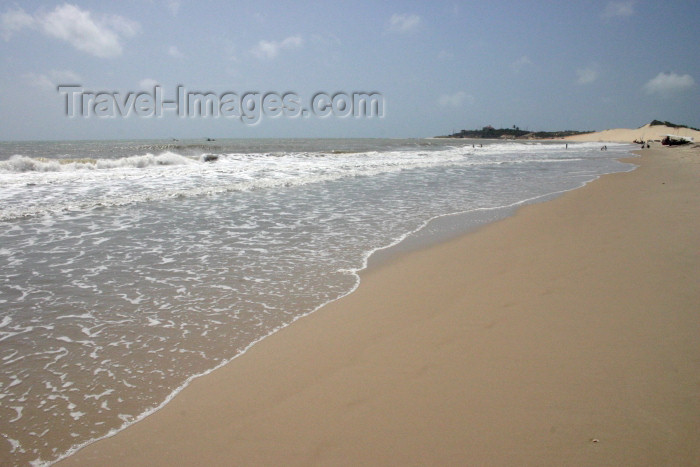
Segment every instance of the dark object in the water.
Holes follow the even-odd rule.
[[[203,161],[206,162],[214,162],[218,160],[219,156],[214,154],[206,154],[205,156],[204,154]]]

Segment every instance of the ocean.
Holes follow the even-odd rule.
[[[88,443],[118,431],[163,406],[192,379],[225,364],[267,336],[324,305],[354,291],[372,254],[412,243],[421,244],[464,232],[507,215],[523,204],[542,201],[586,184],[603,174],[632,170],[633,166],[615,160],[630,155],[631,145],[609,144],[606,152],[594,143],[480,141],[445,139],[269,139],[247,140],[0,142],[0,453],[0,464],[22,465],[51,463]]]

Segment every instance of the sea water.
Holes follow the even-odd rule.
[[[578,187],[606,173],[631,170],[631,165],[618,162],[632,147],[609,144],[606,152],[594,143],[470,141],[446,139],[399,140],[292,140],[16,142],[0,144],[0,464],[47,463],[128,425],[159,408],[195,376],[204,374],[245,352],[252,344],[316,309],[355,290],[370,254],[406,239],[418,238],[430,221],[458,214],[460,229],[468,229],[495,217],[502,209],[544,199]]]

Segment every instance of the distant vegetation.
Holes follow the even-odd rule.
[[[666,121],[653,120],[650,124],[650,126],[662,126],[664,125],[669,127],[682,128],[688,128],[693,130],[700,131],[700,129],[692,127],[690,127],[686,125],[676,124]]]
[[[559,138],[567,136],[589,133],[592,131],[557,131],[553,132],[543,131],[532,131],[522,130],[515,125],[511,128],[506,128],[496,129],[489,125],[479,130],[462,130],[453,134],[439,137],[479,139],[545,139]]]

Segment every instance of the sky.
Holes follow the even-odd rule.
[[[477,2],[359,1],[243,1],[127,0],[116,2],[81,0],[70,2],[44,0],[15,2],[0,0],[0,140],[152,139],[157,138],[380,137],[395,138],[435,136],[488,125],[531,130],[597,130],[638,127],[656,118],[700,128],[700,1],[481,1]],[[362,106],[363,95],[370,106]]]

